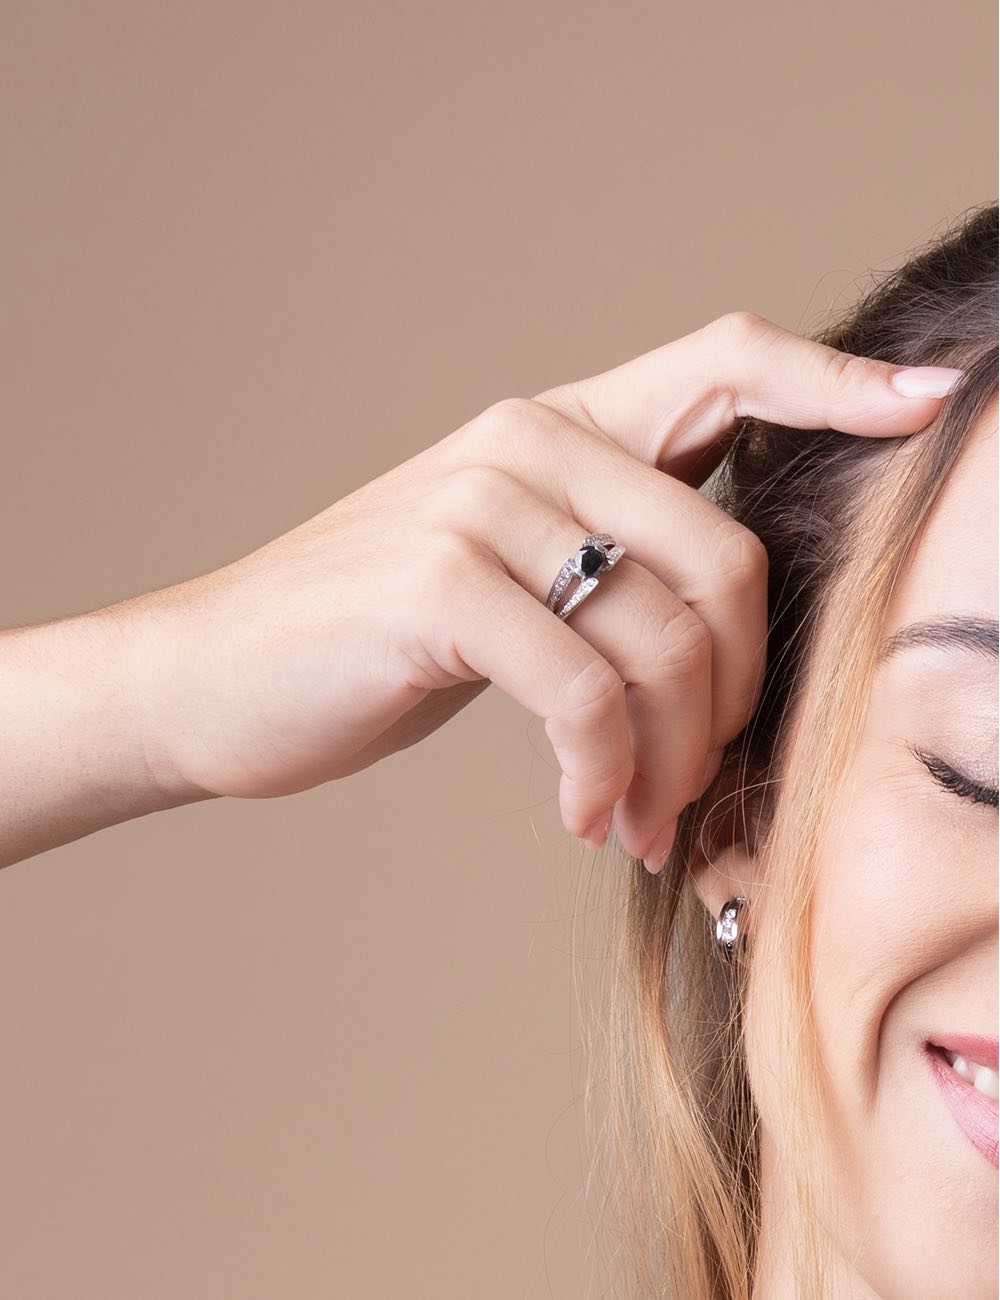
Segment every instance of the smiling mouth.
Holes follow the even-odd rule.
[[[968,1082],[980,1093],[996,1102],[1000,1093],[998,1086],[999,1075],[997,1070],[958,1053],[932,1044],[938,1051],[942,1053],[955,1073]]]
[[[924,1043],[924,1053],[935,1081],[955,1121],[975,1147],[995,1168],[999,1167],[1000,1123],[998,1108],[998,1072],[995,1040],[978,1040],[962,1043],[952,1038],[952,1047],[929,1041]],[[956,1049],[965,1045],[965,1053]],[[989,1056],[989,1061],[976,1059]]]

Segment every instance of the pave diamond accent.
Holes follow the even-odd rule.
[[[738,946],[746,940],[740,929],[737,918],[745,899],[740,896],[728,901],[722,909],[715,926],[715,934],[716,944],[721,956],[728,961],[732,961]]]
[[[585,538],[576,553],[564,562],[547,598],[547,607],[563,619],[598,586],[598,577],[614,566],[624,553],[625,547],[616,545],[612,536],[605,534],[592,534]],[[556,608],[567,587],[575,577],[581,580],[562,608]]]

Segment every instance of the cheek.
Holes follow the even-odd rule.
[[[889,1000],[915,959],[914,945],[926,943],[936,890],[928,889],[928,878],[935,873],[933,833],[923,822],[918,801],[881,798],[875,789],[857,779],[847,782],[843,796],[835,801],[818,866],[812,902],[811,959],[819,1029],[837,1035],[841,1051],[845,1045],[860,1048],[856,1032],[878,1003]]]
[[[995,830],[957,803],[954,808],[917,772],[886,770],[885,755],[861,752],[833,802],[818,863],[811,907],[810,956],[813,1018],[828,1078],[834,1142],[844,1151],[856,1140],[874,1099],[888,1008],[908,985],[966,952],[975,935],[987,931],[996,914]],[[756,973],[747,1026],[748,1066],[764,1124],[779,1125],[784,1108],[783,1087],[770,1044],[777,1040],[765,971]],[[902,998],[907,1024],[900,1015],[893,1031],[915,1048],[922,1027],[921,1008]],[[759,920],[764,926],[778,923],[765,914]]]
[[[921,890],[931,855],[927,828],[921,826],[918,799],[889,801],[876,795],[872,786],[855,767],[834,800],[818,863],[811,907],[810,954],[813,1013],[822,1057],[833,1074],[856,1077],[873,1050],[869,1032],[879,1004],[885,1005],[913,965],[915,945],[927,939],[926,914],[933,909],[928,889]],[[767,970],[755,972],[757,981],[748,1018],[748,1051],[759,1105],[776,1119],[782,1111],[779,1082],[767,1043],[776,1037]],[[781,923],[778,917],[765,913],[758,923],[771,926]]]
[[[996,923],[995,819],[935,787],[919,773],[866,772],[861,764],[853,770],[834,806],[818,868],[812,906],[811,954],[816,1016],[824,1058],[835,1063],[846,1059],[854,1072],[872,1084],[883,1018],[893,999],[912,982],[962,956]],[[912,1023],[909,1028],[915,1036],[923,1026]]]
[[[925,1076],[920,1056],[925,1036],[936,1026],[959,1023],[989,1028],[995,1020],[997,894],[995,814],[939,790],[916,774],[888,771],[883,763],[878,773],[855,771],[830,821],[813,893],[811,944],[813,1016],[826,1078],[829,1128],[822,1135],[839,1211],[838,1238],[878,1294],[929,1295],[970,1293],[986,1259],[983,1243],[995,1238],[995,1192],[984,1197],[986,1163],[965,1145]],[[942,1232],[953,1241],[957,1257],[943,1266],[938,1246]]]

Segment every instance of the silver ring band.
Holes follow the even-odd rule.
[[[606,534],[593,534],[586,537],[575,554],[564,562],[550,590],[546,603],[547,607],[564,620],[598,585],[600,576],[613,567],[625,552],[624,546],[616,545],[613,538]],[[557,609],[558,602],[569,584],[575,577],[581,581],[562,607]]]

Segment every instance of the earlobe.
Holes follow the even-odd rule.
[[[761,882],[762,860],[757,852],[772,812],[759,793],[741,790],[734,771],[724,772],[710,788],[711,814],[700,827],[688,863],[688,871],[698,895],[713,923],[717,921],[724,906],[734,898],[743,897],[751,907]]]
[[[692,866],[690,871],[696,891],[712,919],[717,919],[724,905],[734,897],[743,896],[749,900],[753,898],[756,881],[756,861],[744,842],[739,842],[727,847],[709,859],[703,858],[697,866]]]

